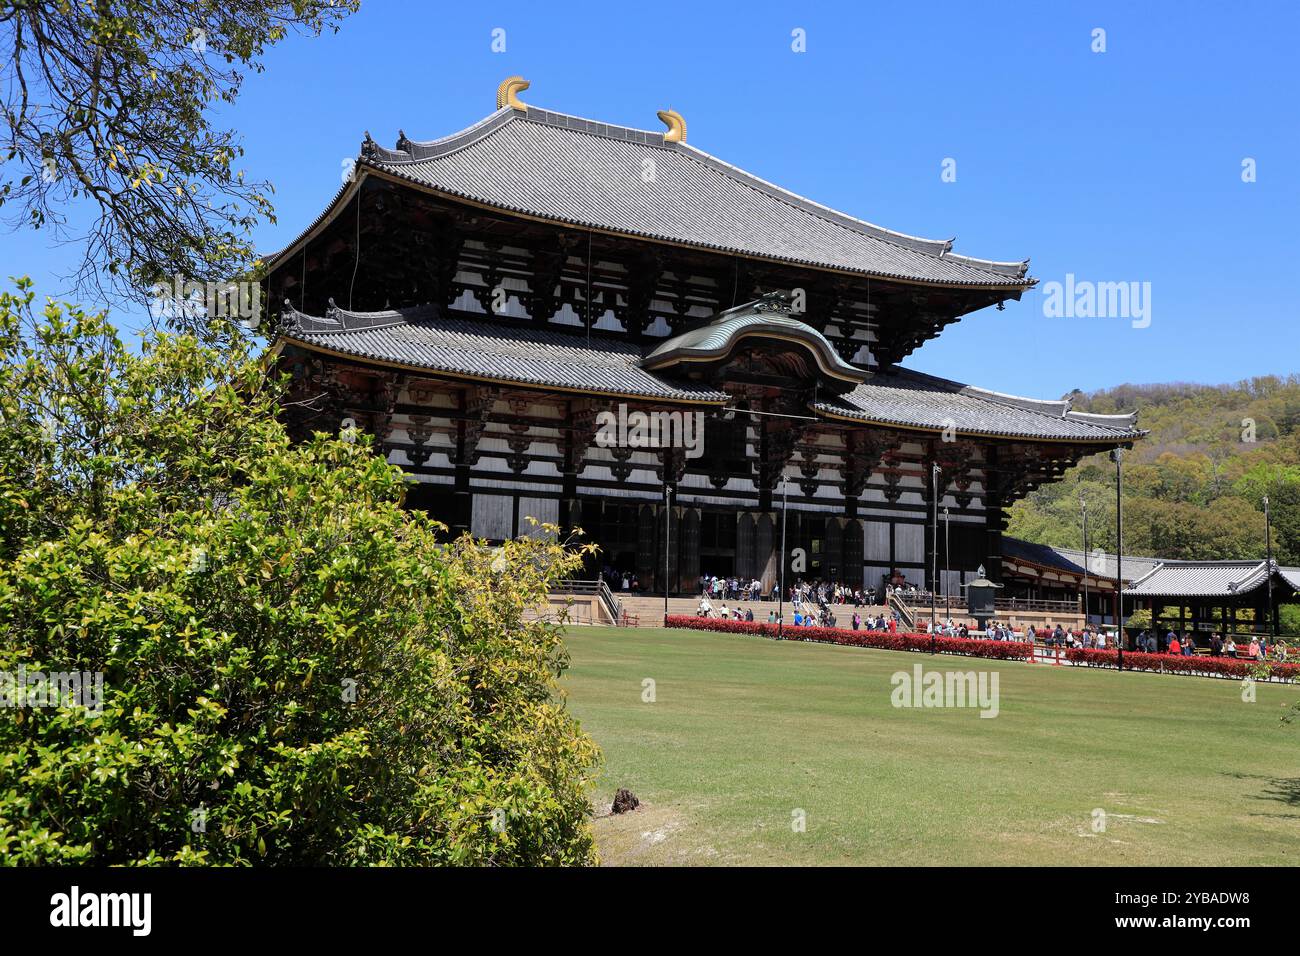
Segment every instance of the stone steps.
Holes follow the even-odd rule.
[[[661,626],[664,614],[664,600],[662,596],[642,595],[615,593],[624,611],[638,620],[639,626]],[[726,602],[729,609],[739,608],[752,610],[756,622],[766,622],[770,612],[778,608],[777,601],[758,601]],[[694,616],[699,604],[699,597],[670,597],[668,601],[668,614]],[[855,610],[851,604],[833,606],[835,615],[847,626]],[[865,606],[858,611],[865,617],[888,613],[880,606]],[[793,607],[786,601],[785,610],[787,620],[792,619]],[[711,600],[715,610],[724,602]]]

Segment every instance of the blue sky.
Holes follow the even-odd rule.
[[[315,217],[338,189],[341,161],[356,152],[365,129],[390,146],[400,128],[417,141],[447,135],[492,112],[497,83],[517,73],[533,83],[523,98],[534,105],[622,124],[659,130],[655,110],[672,107],[686,116],[691,144],[771,181],[878,225],[929,238],[956,237],[955,252],[996,259],[1032,258],[1031,273],[1042,281],[1150,282],[1150,326],[1139,328],[1128,318],[1045,318],[1042,293],[967,317],[907,360],[911,367],[1005,391],[1045,398],[1127,382],[1229,382],[1259,374],[1297,372],[1297,262],[1300,205],[1295,48],[1300,37],[1300,5],[1292,3],[863,3],[445,4],[368,0],[336,36],[289,40],[268,54],[266,73],[249,77],[240,100],[219,118],[244,133],[248,174],[274,182],[279,222],[256,233],[260,249],[275,251]],[[43,291],[57,291],[72,254],[29,232],[0,235],[5,273],[29,272]],[[505,29],[506,52],[491,51],[493,29]],[[1095,28],[1105,29],[1106,53],[1091,52]],[[791,50],[793,30],[806,31],[806,53]],[[1241,181],[1245,158],[1256,162],[1257,182]],[[956,160],[956,182],[941,181],[942,163]]]

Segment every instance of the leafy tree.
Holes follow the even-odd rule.
[[[239,342],[218,351],[187,335],[148,334],[137,351],[125,347],[103,316],[51,303],[35,315],[29,282],[0,298],[0,697],[16,704],[13,674],[102,673],[102,706],[0,707],[0,861],[11,864],[573,864],[594,860],[588,791],[598,752],[565,709],[556,681],[567,662],[558,629],[529,617],[556,577],[573,573],[581,554],[552,536],[525,537],[494,550],[468,537],[439,545],[434,522],[400,508],[405,479],[352,433],[292,445],[275,417],[283,384]]]
[[[1124,472],[1125,550],[1129,553],[1188,559],[1262,558],[1264,551],[1263,495],[1270,495],[1275,557],[1286,565],[1300,564],[1300,375],[1263,376],[1229,385],[1211,386],[1186,384],[1126,385],[1096,393],[1071,392],[1069,397],[1078,410],[1107,413],[1138,409],[1140,425],[1150,432],[1126,458]],[[1082,459],[1067,480],[1040,487],[1011,507],[1008,532],[1035,542],[1078,547],[1080,538],[1078,494],[1088,500],[1091,547],[1114,549],[1114,470],[1103,454]]]
[[[1236,492],[1263,512],[1263,497],[1269,497],[1269,509],[1274,539],[1275,557],[1283,564],[1300,564],[1300,466],[1273,465],[1260,463],[1251,468],[1235,482]]]
[[[1125,614],[1125,624],[1126,628],[1141,629],[1151,628],[1151,613],[1149,609],[1140,608]],[[1128,611],[1127,604],[1125,610]]]
[[[1280,605],[1278,625],[1279,634],[1293,638],[1300,635],[1300,605],[1290,604]]]
[[[255,260],[248,232],[261,217],[274,222],[269,185],[247,180],[237,164],[243,150],[234,131],[214,127],[207,113],[214,104],[234,102],[246,70],[261,71],[263,51],[292,32],[316,33],[336,27],[360,0],[0,0],[0,44],[5,61],[0,102],[6,138],[0,195],[13,223],[52,228],[61,239],[76,234],[87,211],[91,221],[80,239],[85,253],[74,280],[81,291],[137,292],[178,275],[186,280],[231,282],[245,276]]]

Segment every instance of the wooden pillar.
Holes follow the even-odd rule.
[[[844,570],[842,577],[852,588],[860,588],[864,586],[864,560],[865,546],[863,521],[855,517],[850,517],[846,522],[843,537],[842,557]]]
[[[843,558],[843,529],[840,518],[831,516],[827,518],[823,543],[823,560],[825,562],[824,575],[833,582],[846,580]]]
[[[745,511],[737,515],[735,558],[735,567],[737,576],[746,580],[752,580],[756,575],[756,563],[754,550],[755,540],[755,516]]]
[[[778,551],[780,547],[780,530],[778,525],[779,517],[769,512],[758,514],[756,521],[754,546],[759,577],[765,592],[769,592],[779,576]]]
[[[666,560],[668,565],[667,570],[669,593],[674,593],[679,590],[681,545],[683,530],[683,516],[686,509],[676,506],[667,509],[662,504],[658,509],[657,531],[660,536],[660,543],[657,556],[658,560],[665,560],[663,535],[665,534],[665,522],[671,522],[671,530],[667,532],[669,536]],[[698,581],[691,586],[692,594]],[[664,515],[666,510],[672,513],[668,516]]]
[[[681,531],[678,537],[680,545],[680,575],[672,581],[677,591],[685,590],[692,594],[698,582],[700,570],[701,514],[700,509],[688,506],[684,511],[681,522]]]
[[[656,548],[658,519],[662,519],[662,509],[648,503],[640,505],[638,514],[636,574],[639,582],[646,593],[653,593],[663,581],[658,577],[659,563],[656,559],[658,552]]]
[[[984,565],[987,579],[995,583],[1002,583],[1002,571],[1001,558],[1002,552],[1001,533],[1004,526],[1003,498],[999,485],[1002,479],[995,474],[998,461],[998,450],[996,446],[988,446],[986,453],[987,458],[985,478],[986,484],[984,498],[985,514],[985,554]]]

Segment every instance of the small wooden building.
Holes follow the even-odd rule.
[[[1124,591],[1126,613],[1143,607],[1150,610],[1153,629],[1162,633],[1171,629],[1184,633],[1191,631],[1199,636],[1203,644],[1212,630],[1224,634],[1267,634],[1281,604],[1300,602],[1300,570],[1262,561],[1163,561]],[[1250,611],[1249,617],[1243,619],[1242,611]]]

